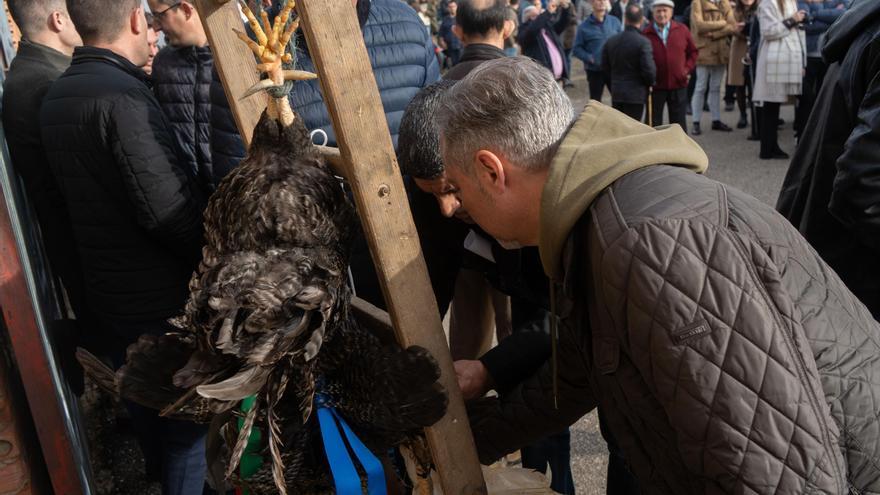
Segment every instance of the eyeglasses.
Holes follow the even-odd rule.
[[[153,12],[153,22],[154,26],[160,24],[165,15],[170,11],[180,6],[182,2],[178,2],[172,5],[165,9],[160,12]]]

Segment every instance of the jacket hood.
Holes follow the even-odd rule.
[[[619,178],[639,168],[660,164],[680,166],[702,174],[708,167],[708,156],[677,124],[652,128],[598,102],[590,101],[564,138],[551,164],[541,201],[539,245],[542,264],[550,279],[559,279],[562,250],[571,230],[598,195]]]
[[[829,64],[842,60],[846,54],[853,41],[862,34],[867,25],[875,22],[880,13],[880,2],[873,0],[855,0],[852,6],[826,31],[825,43],[822,49],[823,59]]]

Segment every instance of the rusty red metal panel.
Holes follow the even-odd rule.
[[[69,407],[59,391],[63,390],[53,356],[45,342],[34,294],[26,270],[29,265],[19,248],[19,238],[13,226],[13,219],[10,210],[9,188],[2,188],[0,192],[0,308],[13,348],[47,468],[55,494],[74,495],[88,493],[88,483],[82,467],[83,452],[75,446],[73,428]]]

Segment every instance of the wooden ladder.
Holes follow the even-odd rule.
[[[323,148],[323,153],[338,174],[346,179],[351,186],[398,342],[403,346],[419,345],[429,350],[439,363],[442,372],[441,381],[450,396],[446,417],[425,431],[443,490],[446,495],[486,494],[486,489],[463,401],[456,380],[451,358],[397,162],[379,93],[352,0],[297,0],[297,9],[336,136],[339,149]],[[234,34],[233,28],[242,30],[242,21],[237,2],[226,0],[195,0],[213,52],[215,67],[219,74],[245,146],[249,145],[253,131],[267,102],[265,94],[241,100],[241,95],[259,79],[253,54]],[[355,309],[370,312],[361,301],[355,301]]]

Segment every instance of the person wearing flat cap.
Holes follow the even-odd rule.
[[[684,25],[673,20],[674,1],[670,0],[655,0],[652,7],[653,19],[642,32],[651,42],[656,71],[656,82],[653,89],[652,120],[649,124],[656,126],[664,122],[664,109],[668,109],[668,123],[681,125],[682,129],[687,129],[686,112],[688,100],[687,91],[689,76],[697,64],[698,52],[689,29]]]

